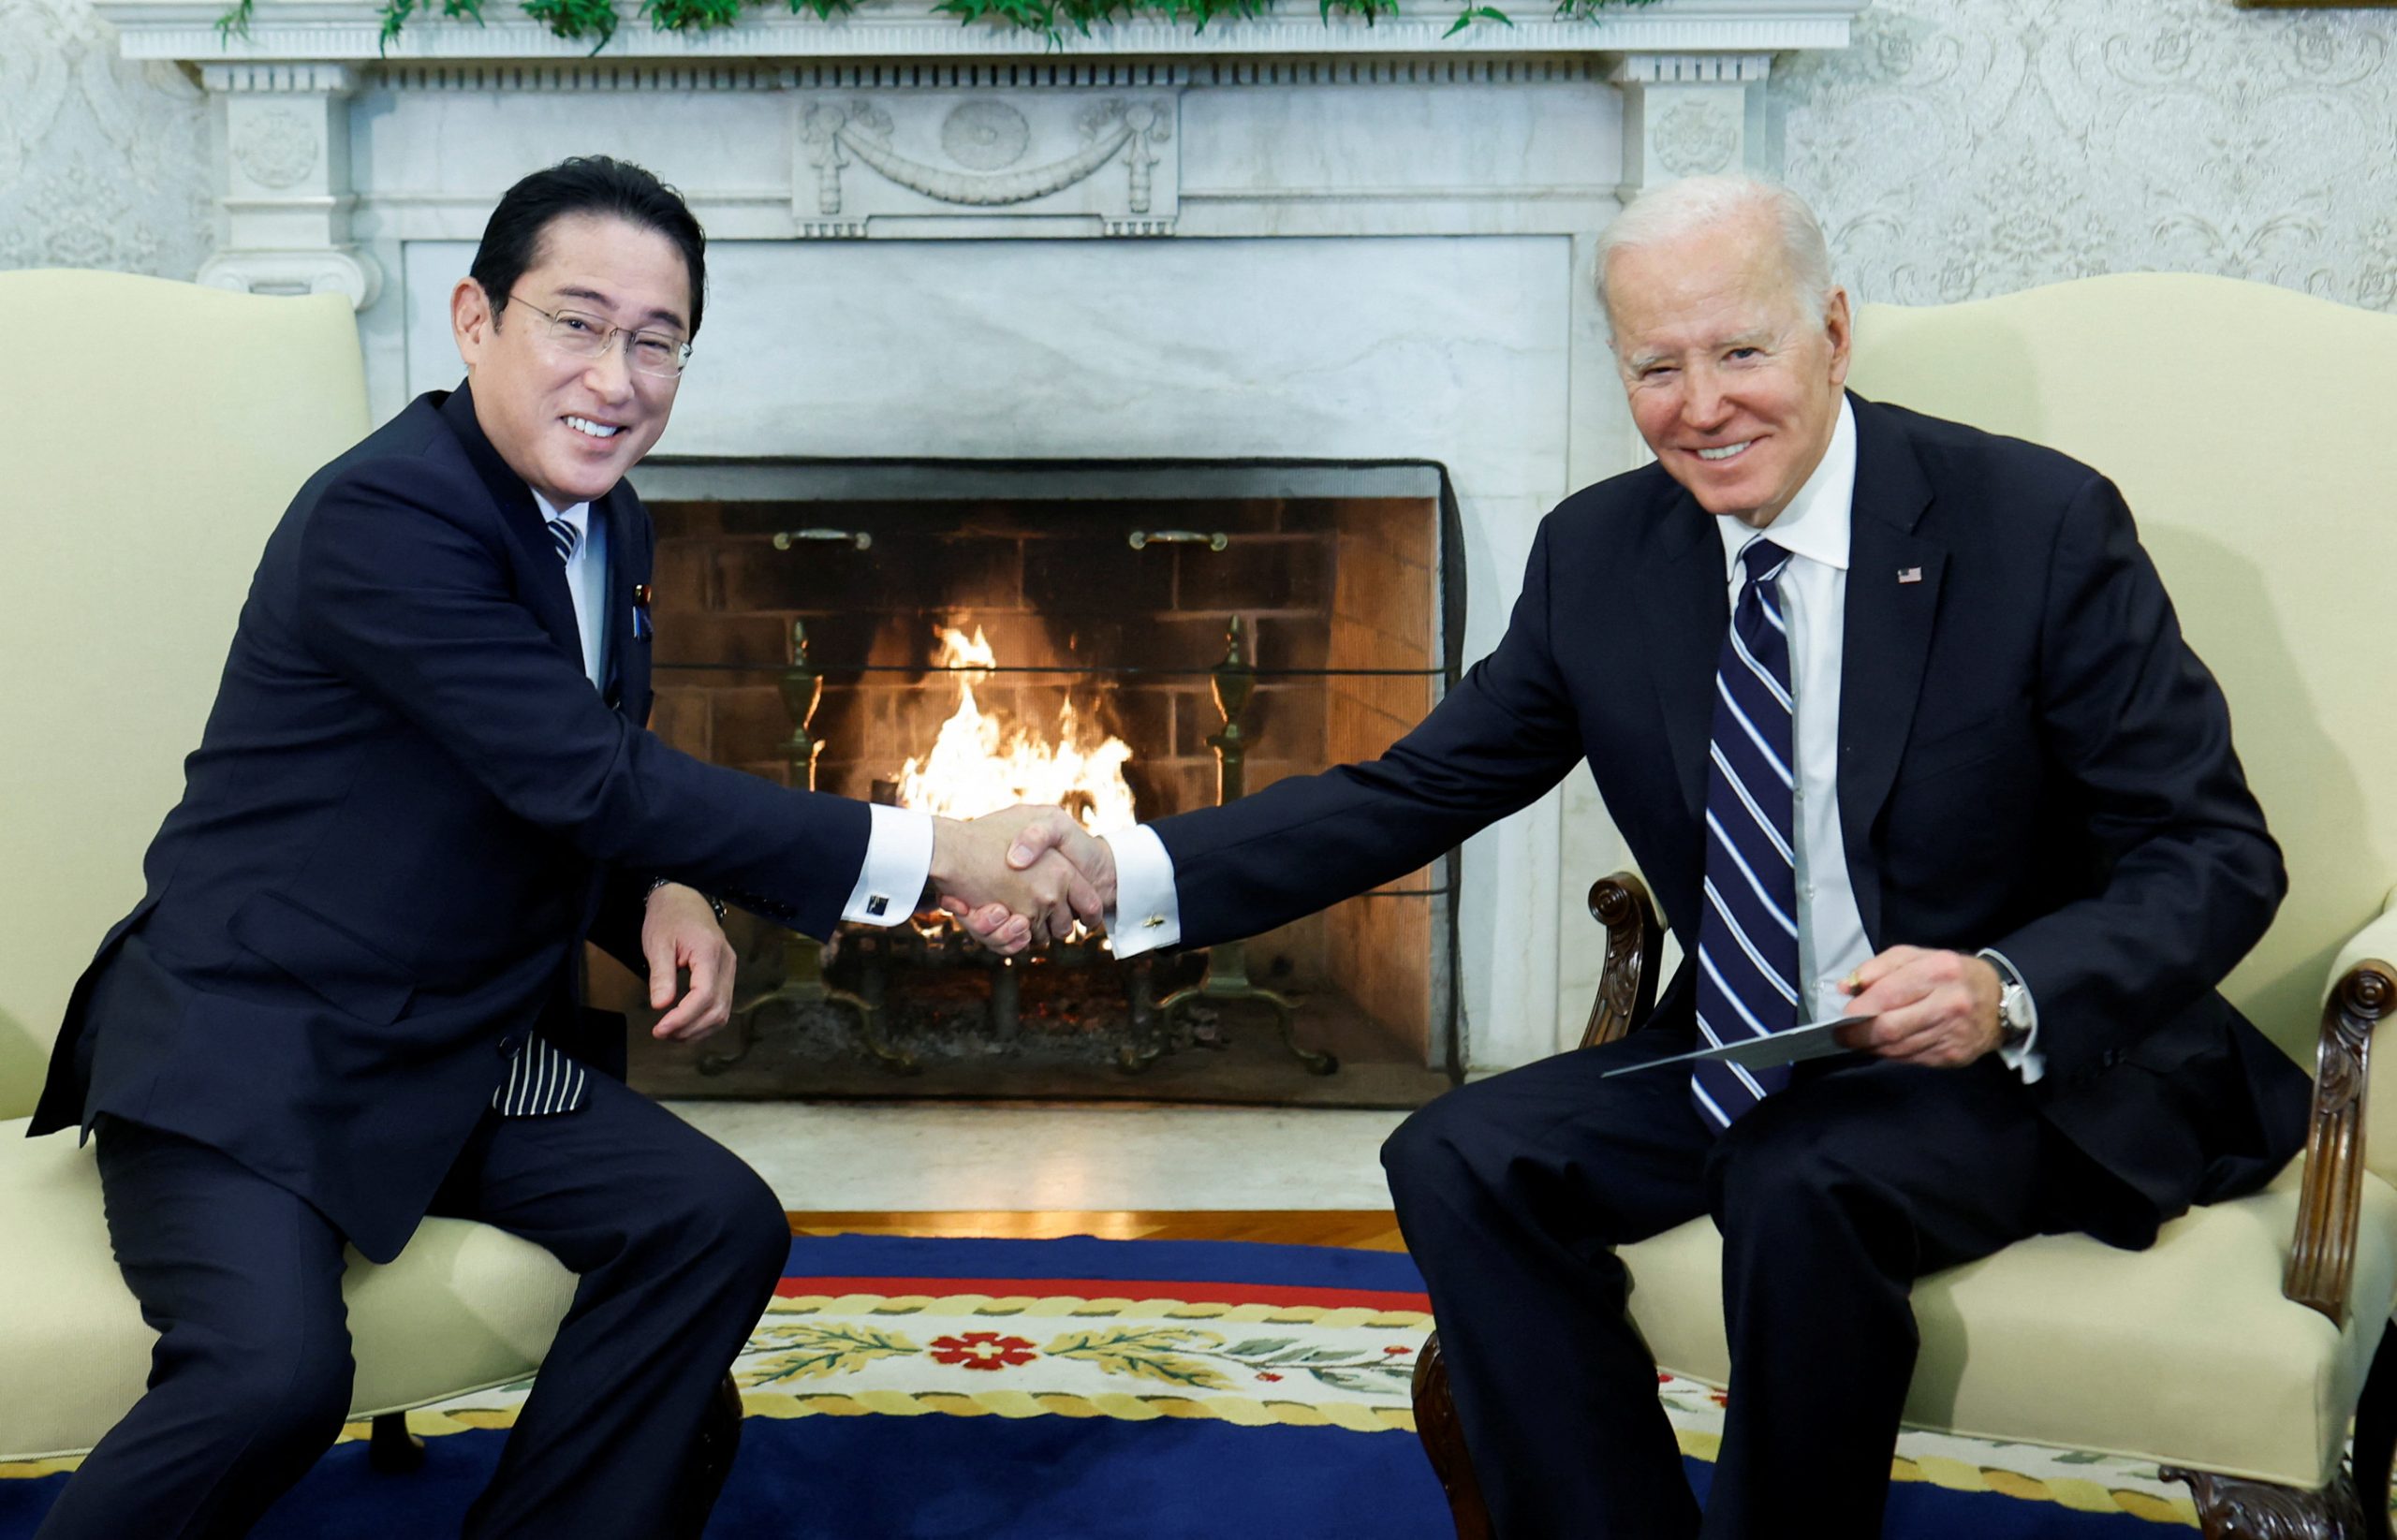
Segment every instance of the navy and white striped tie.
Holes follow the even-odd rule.
[[[503,1118],[539,1116],[574,1111],[583,1105],[589,1089],[586,1070],[537,1034],[527,1038],[510,1062],[507,1077],[493,1096],[493,1107]]]
[[[587,1071],[537,1034],[529,1036],[510,1060],[507,1078],[494,1093],[492,1105],[503,1117],[541,1116],[576,1110],[585,1103],[588,1087]],[[562,563],[570,561],[581,542],[582,528],[562,517],[547,521],[548,529]]]
[[[1706,805],[1705,906],[1700,917],[1697,1009],[1699,1030],[1717,1047],[1788,1029],[1799,1021],[1799,958],[1793,844],[1795,770],[1788,637],[1776,585],[1789,553],[1759,536],[1740,551],[1744,576],[1718,664]],[[1789,1079],[1787,1066],[1758,1070],[1703,1062],[1693,1071],[1692,1091],[1700,1114],[1718,1132]]]

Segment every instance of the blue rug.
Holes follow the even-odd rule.
[[[1413,1433],[1406,1382],[1428,1323],[1419,1278],[1403,1255],[1227,1242],[930,1240],[843,1237],[795,1240],[785,1283],[737,1368],[749,1412],[740,1460],[708,1532],[713,1540],[1451,1540],[1445,1503]],[[2158,1540],[2187,1509],[2138,1467],[2047,1451],[1998,1446],[1911,1434],[1900,1450],[1888,1536],[1941,1540]],[[263,1540],[417,1540],[451,1533],[493,1466],[522,1387],[411,1414],[429,1448],[424,1469],[403,1478],[375,1474],[353,1429],[255,1532]],[[28,1538],[66,1476],[26,1473],[0,1482],[0,1540]],[[1704,1387],[1670,1380],[1661,1388],[1686,1451],[1711,1454],[1716,1404]],[[1692,1486],[1703,1492],[1712,1465],[1687,1458]],[[1790,1493],[1792,1533],[1803,1526],[1804,1494]]]

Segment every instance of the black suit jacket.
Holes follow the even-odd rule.
[[[307,482],[271,537],[244,605],[202,743],[185,763],[185,791],[146,853],[146,896],[110,933],[72,995],[33,1133],[114,1115],[204,1141],[309,1199],[371,1257],[387,1260],[403,1246],[521,1044],[536,1027],[598,1067],[622,1066],[622,1034],[593,1034],[575,1010],[575,960],[589,936],[638,969],[641,899],[652,875],[675,876],[811,933],[828,934],[859,874],[869,833],[866,807],[691,760],[648,734],[649,644],[631,625],[634,586],[648,581],[654,535],[636,495],[621,484],[592,508],[607,532],[610,670],[604,694],[591,688],[564,570],[530,491],[486,440],[464,388],[425,396]]]
[[[2096,472],[2048,449],[1853,397],[1859,451],[1845,623],[1837,790],[1850,875],[1871,945],[2001,949],[2021,970],[2037,1005],[2047,1073],[2032,1092],[2048,1119],[2136,1195],[2092,1220],[2108,1239],[2142,1244],[2163,1217],[2264,1181],[2302,1142],[2306,1078],[2213,990],[2265,930],[2287,886],[2281,860],[2233,753],[2227,702],[2182,633],[2118,491]],[[1415,869],[1492,820],[1530,803],[1583,759],[1689,955],[1695,955],[1705,846],[1703,813],[1714,671],[1728,612],[1715,522],[1656,464],[1580,491],[1542,521],[1507,635],[1420,725],[1378,760],[1279,784],[1231,806],[1164,820],[1156,828],[1174,863],[1185,944],[1257,931]],[[1659,999],[1658,1030],[1690,1031],[1692,999],[1686,966]]]

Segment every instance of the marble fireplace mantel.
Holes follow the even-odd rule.
[[[257,292],[341,291],[356,305],[376,414],[457,378],[446,305],[497,195],[528,169],[595,150],[636,158],[682,188],[711,237],[708,316],[661,453],[694,460],[1438,462],[1458,496],[1467,591],[1463,656],[1479,658],[1501,635],[1539,518],[1568,491],[1640,462],[1595,292],[1594,237],[1631,191],[1702,170],[1779,169],[1762,89],[1776,53],[1844,47],[1861,0],[1674,0],[1560,23],[1537,4],[1446,39],[1457,0],[1415,0],[1370,27],[1285,0],[1285,13],[1194,31],[1142,22],[1063,40],[953,22],[919,0],[875,0],[835,23],[761,15],[699,37],[655,33],[632,13],[604,52],[563,41],[497,0],[486,27],[419,14],[383,54],[374,0],[258,0],[247,37],[219,37],[220,0],[96,0],[130,58],[177,61],[198,72],[217,115],[218,242],[201,281]],[[1574,1039],[1602,954],[1580,894],[1625,858],[1585,774],[1466,845],[1458,918],[1464,1049],[1478,1070],[1522,1063]]]

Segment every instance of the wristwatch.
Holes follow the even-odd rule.
[[[2007,961],[1998,955],[1984,950],[1976,954],[1989,961],[2002,981],[1997,1014],[2001,1034],[2000,1048],[2009,1049],[2021,1049],[2029,1041],[2036,1025],[2036,1012],[2028,989]]]
[[[2020,981],[2008,980],[2003,985],[1998,1006],[2002,1049],[2021,1049],[2030,1038],[2034,1025],[2029,992]]]

